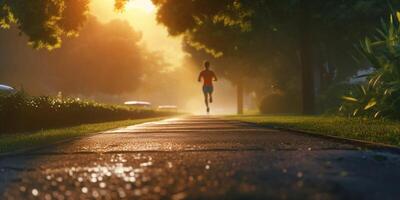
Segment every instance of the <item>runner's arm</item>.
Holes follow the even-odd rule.
[[[202,74],[201,72],[198,77],[198,82],[201,82]]]
[[[218,79],[216,75],[214,74],[216,73],[213,73],[214,81],[218,81]]]

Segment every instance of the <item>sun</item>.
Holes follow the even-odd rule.
[[[132,9],[141,10],[150,13],[154,12],[156,8],[154,4],[150,1],[152,0],[131,0],[127,3],[126,8],[127,10]]]

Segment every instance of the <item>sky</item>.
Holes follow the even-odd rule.
[[[182,50],[182,37],[170,37],[165,27],[156,22],[156,9],[150,0],[131,0],[126,6],[124,12],[115,12],[114,7],[114,0],[92,0],[90,8],[91,14],[97,17],[102,22],[107,22],[116,19],[127,20],[131,26],[135,28],[135,30],[142,32],[142,41],[148,50],[163,52],[166,61],[172,65],[171,67],[180,67],[186,54]]]

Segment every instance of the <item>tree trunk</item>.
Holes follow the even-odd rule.
[[[244,97],[243,85],[242,81],[239,81],[237,84],[237,114],[242,115],[243,113],[243,95]]]
[[[314,114],[315,110],[315,96],[313,68],[313,45],[311,37],[312,32],[310,24],[310,17],[309,15],[310,11],[309,4],[310,2],[306,0],[302,0],[301,3],[302,15],[300,23],[300,54],[301,60],[300,62],[302,70],[302,108],[303,114]]]

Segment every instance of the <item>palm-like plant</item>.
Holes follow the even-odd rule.
[[[377,29],[377,34],[372,37],[367,37],[360,45],[361,54],[371,63],[375,70],[368,78],[368,82],[358,86],[353,90],[347,96],[343,96],[344,102],[341,107],[340,111],[350,116],[364,116],[377,118],[382,117],[394,118],[399,119],[400,117],[400,11],[395,16],[391,16],[389,23],[382,22],[382,28]]]

